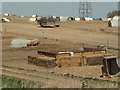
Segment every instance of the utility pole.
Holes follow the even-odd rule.
[[[80,1],[79,4],[79,18],[88,17],[92,17],[92,5],[90,1],[85,1],[87,2]]]

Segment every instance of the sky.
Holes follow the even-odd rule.
[[[28,2],[26,1],[28,0],[24,0],[27,2],[15,2],[14,1],[15,0],[4,0],[6,1],[2,2],[2,12],[3,14],[6,13],[17,15],[19,15],[30,16],[35,14],[41,16],[52,16],[50,15],[59,16],[71,16],[78,17],[79,15],[79,2]],[[107,17],[107,13],[114,10],[118,10],[118,4],[117,0],[113,0],[117,2],[91,2],[92,6],[92,17],[94,18],[98,18],[102,17],[105,18]],[[13,1],[14,2],[7,2],[8,1]],[[46,1],[48,0],[44,0]]]
[[[97,2],[119,2],[119,0],[0,0],[3,2],[75,2],[84,1],[82,2],[86,1]]]

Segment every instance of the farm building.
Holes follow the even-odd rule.
[[[115,16],[109,21],[108,22],[108,27],[119,27],[120,25],[119,26],[120,22],[120,16]]]
[[[32,15],[32,18],[36,18],[38,16],[36,15]]]
[[[79,51],[81,50],[76,50],[60,51],[40,51],[42,50],[38,51],[38,53],[37,54],[28,56],[28,63],[30,64],[34,64],[38,66],[51,67],[56,67],[54,66],[63,67],[68,67],[73,66],[75,67],[80,66],[91,65],[95,65],[102,64],[102,60],[104,55],[105,55],[105,50],[101,49],[101,50],[96,48],[96,49],[87,50]]]
[[[36,18],[36,20],[40,20],[42,17],[41,18],[40,16]]]
[[[6,18],[2,18],[1,21],[7,23],[5,22],[10,22],[10,20],[9,19],[5,17]]]
[[[21,14],[20,18],[24,18],[26,16],[22,15]]]
[[[107,21],[111,21],[112,19],[113,18],[108,18]]]
[[[76,21],[80,21],[80,18],[75,18],[71,16],[72,17],[60,16],[60,21],[71,21],[75,20]]]
[[[80,21],[80,18],[75,18],[75,21]]]
[[[99,20],[103,21],[107,21],[107,19],[105,18],[99,18]]]
[[[67,21],[68,19],[68,17],[64,16],[60,16],[60,21]]]
[[[39,16],[36,15],[32,15],[29,19],[30,22],[34,22],[37,21],[37,17]]]
[[[68,21],[72,21],[76,19],[73,17],[68,17],[67,19]]]
[[[92,21],[94,19],[89,17],[88,17],[85,17],[81,18],[81,20],[88,21]]]
[[[30,18],[29,20],[30,22],[34,22],[38,19],[34,18]]]
[[[55,19],[56,19],[57,16],[50,16]]]
[[[8,13],[4,13],[4,16],[9,16],[9,14]]]

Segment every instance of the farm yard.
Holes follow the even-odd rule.
[[[33,87],[42,88],[116,88],[118,87],[118,83],[120,83],[117,76],[110,78],[104,78],[106,77],[100,78],[100,77],[102,73],[101,69],[102,65],[87,66],[61,67],[47,68],[30,64],[28,64],[28,56],[31,55],[36,54],[38,50],[43,50],[48,51],[55,50],[59,51],[64,50],[83,50],[83,46],[91,46],[89,47],[100,45],[104,45],[108,47],[108,51],[109,53],[114,55],[118,55],[118,28],[114,27],[108,27],[106,21],[76,21],[60,22],[60,27],[50,28],[46,28],[40,27],[34,22],[30,22],[29,23],[28,18],[23,19],[19,21],[19,17],[15,16],[10,18],[12,22],[8,23],[2,23],[2,26],[0,26],[2,29],[2,73],[3,77],[1,78],[5,81],[9,79],[6,78],[9,78],[10,83],[3,83],[3,87],[9,86],[12,81],[16,81],[15,84],[18,82],[19,85],[13,85],[13,83],[10,85],[13,87],[30,87],[35,88]],[[11,40],[15,38],[35,39],[39,39],[40,43],[38,46],[34,46],[23,48],[10,48]],[[25,80],[29,80],[29,81],[25,83]]]

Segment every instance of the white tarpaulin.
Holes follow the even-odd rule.
[[[29,41],[30,40],[24,39],[13,39],[11,42],[10,48],[11,47],[27,47],[27,45]]]
[[[27,39],[23,39],[17,38],[18,39],[13,39],[11,42],[10,48],[11,47],[24,47],[30,46],[33,45],[31,46],[36,45],[40,42],[39,41],[38,39],[32,39],[34,40],[30,39],[32,40]]]

